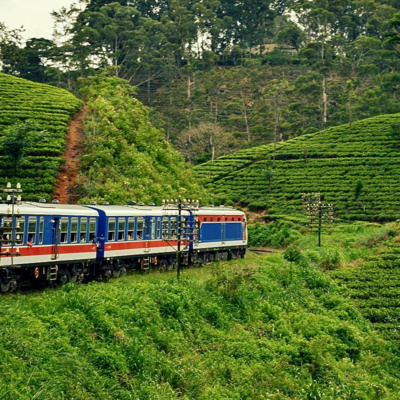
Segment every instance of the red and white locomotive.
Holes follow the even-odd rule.
[[[138,205],[133,203],[124,206],[98,205],[68,205],[38,202],[23,202],[11,209],[11,205],[0,204],[1,243],[0,248],[0,287],[2,292],[13,291],[21,282],[28,281],[44,282],[49,281],[63,283],[91,278],[102,278],[117,277],[125,273],[127,269],[147,270],[151,268],[171,269],[176,267],[176,247],[178,243],[178,233],[180,233],[180,244],[185,248],[182,258],[183,265],[198,265],[210,261],[243,257],[247,246],[247,230],[245,214],[230,207],[197,207],[184,209],[179,212],[176,207],[162,207]]]

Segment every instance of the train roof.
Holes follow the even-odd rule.
[[[98,210],[108,216],[141,216],[145,215],[152,216],[178,215],[178,210],[174,207],[166,208],[158,206],[109,205],[75,205],[31,202],[23,202],[19,205],[15,205],[15,212],[26,215],[83,216],[98,216]],[[229,207],[215,207],[209,206],[207,207],[201,207],[195,211],[195,215],[219,215],[223,216],[244,215],[244,213],[233,208]],[[8,214],[11,209],[11,205],[5,204],[0,204],[0,214]],[[183,208],[182,215],[189,215],[188,211]]]
[[[19,214],[27,215],[50,215],[55,216],[59,215],[64,216],[98,216],[98,213],[96,211],[84,206],[76,205],[45,203],[27,202],[23,202],[19,205],[15,205],[15,213],[17,214],[19,209]],[[8,210],[11,210],[12,205],[4,204],[0,204],[0,214],[8,214]]]
[[[92,205],[90,208],[101,211],[107,216],[144,216],[142,215],[155,216],[178,215],[178,209],[175,207],[168,207],[166,208],[158,206],[148,206],[126,205],[121,206],[107,205]],[[195,215],[220,215],[224,216],[237,215],[244,215],[244,213],[229,207],[201,207],[195,211]],[[183,209],[182,211],[183,215],[190,215],[187,210]]]

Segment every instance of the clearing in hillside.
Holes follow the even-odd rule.
[[[239,151],[196,167],[197,174],[204,178],[209,189],[223,202],[232,202],[257,209],[266,209],[271,216],[298,214],[302,211],[302,194],[306,192],[321,192],[327,202],[333,203],[338,216],[345,219],[374,220],[390,220],[400,218],[400,114],[380,116],[306,135],[278,144],[275,152],[272,144]]]
[[[82,150],[83,134],[83,121],[87,108],[85,107],[74,117],[69,126],[67,136],[67,145],[62,156],[65,161],[61,167],[56,186],[54,197],[64,204],[72,204],[77,203],[78,199],[75,193],[75,184],[79,170],[79,161]]]

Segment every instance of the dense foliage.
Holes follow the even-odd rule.
[[[79,79],[107,69],[139,88],[137,96],[144,104],[152,107],[151,117],[156,126],[164,129],[167,138],[180,145],[180,149],[188,160],[197,164],[240,148],[286,139],[341,124],[380,114],[400,112],[399,99],[400,70],[398,61],[400,49],[400,6],[398,1],[381,0],[337,1],[279,0],[245,1],[233,3],[228,0],[210,0],[199,2],[179,0],[147,1],[81,0],[69,7],[53,12],[55,28],[53,40],[32,37],[23,43],[20,29],[11,29],[0,22],[0,63],[3,71],[33,80],[51,83],[77,91]]]
[[[50,198],[57,178],[59,166],[63,160],[61,157],[66,143],[65,138],[67,127],[71,118],[82,105],[81,101],[65,90],[42,84],[35,83],[0,73],[0,177],[3,187],[8,180],[14,184],[18,182],[22,184],[25,199]]]
[[[88,109],[85,121],[85,136],[80,168],[81,177],[77,191],[82,201],[95,200],[107,200],[117,205],[132,200],[161,203],[162,199],[175,197],[179,195],[190,198],[200,198],[207,200],[204,190],[198,185],[194,176],[181,156],[166,142],[162,133],[151,125],[148,119],[148,111],[140,102],[133,97],[134,89],[125,81],[118,78],[101,77],[88,80],[81,93],[87,104]]]
[[[126,277],[108,284],[72,285],[62,289],[0,298],[2,317],[0,324],[0,353],[3,361],[0,367],[0,395],[6,398],[64,399],[189,399],[307,399],[396,399],[400,390],[399,382],[390,346],[375,333],[352,305],[343,300],[333,282],[321,273],[304,263],[296,267],[276,257],[250,260],[216,267],[211,278],[200,281],[196,270],[184,272],[194,277],[178,282],[173,279]]]
[[[398,138],[400,134],[400,114],[375,117],[347,125],[331,128],[318,133],[306,135],[278,144],[275,152],[273,144],[242,150],[195,168],[199,174],[206,179],[211,190],[225,202],[231,201],[257,208],[267,208],[269,215],[296,214],[302,213],[302,194],[309,192],[321,192],[326,202],[333,203],[336,214],[342,219],[390,220],[399,218],[400,179]]]

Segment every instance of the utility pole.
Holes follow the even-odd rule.
[[[329,227],[329,232],[331,232],[333,221],[333,204],[327,204],[322,202],[320,193],[304,193],[302,196],[303,210],[307,215],[310,231],[314,231],[313,230],[315,226],[317,228],[318,236],[318,247],[321,247],[321,236],[323,227],[323,223],[327,223]]]
[[[0,268],[0,285],[2,293],[10,290],[14,290],[17,286],[17,281],[13,270],[14,264],[14,257],[20,255],[19,249],[18,245],[22,243],[20,235],[18,234],[19,230],[24,229],[16,218],[20,213],[19,209],[15,210],[15,206],[19,206],[21,203],[21,196],[18,194],[22,192],[20,183],[17,183],[16,188],[12,188],[11,183],[8,183],[5,189],[0,189],[0,193],[6,193],[8,197],[3,201],[0,197],[0,202],[8,205],[6,212],[0,215],[0,262],[2,257],[11,257],[10,268],[4,267]],[[3,252],[3,247],[7,248],[7,250]]]
[[[194,212],[198,210],[200,205],[198,200],[182,199],[180,195],[177,200],[163,200],[163,219],[176,216],[175,212],[178,211],[177,231],[176,238],[172,233],[171,225],[165,232],[163,229],[163,240],[170,246],[176,250],[177,278],[179,281],[182,267],[182,261],[185,251],[190,252],[190,244],[191,244],[198,240],[199,231]],[[187,210],[188,214],[185,216],[182,212]],[[176,248],[174,245],[175,239],[177,241]],[[189,253],[188,255],[188,263],[189,261]]]

